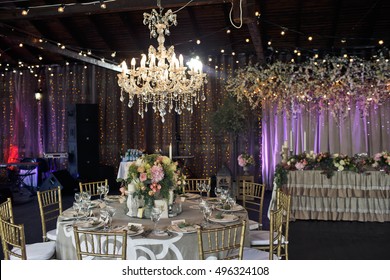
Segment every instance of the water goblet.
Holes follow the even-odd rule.
[[[91,198],[91,196],[90,192],[86,191],[82,192],[81,195],[82,201],[89,202],[90,202]]]
[[[77,222],[79,218],[79,214],[81,207],[81,203],[79,202],[73,202],[73,209],[76,213],[76,220]]]
[[[209,224],[209,218],[211,217],[213,209],[211,205],[205,205],[202,210],[203,216],[205,220],[204,226],[207,227]]]
[[[109,223],[108,228],[110,229],[112,228],[112,224],[113,216],[114,216],[116,212],[116,208],[111,206],[107,206],[106,209],[107,213],[108,211],[109,217]]]
[[[105,185],[104,188],[104,199],[105,201],[109,192],[109,185]]]
[[[110,216],[109,212],[105,209],[101,209],[100,212],[100,220],[102,220],[104,224],[104,229],[105,231],[109,230],[110,222]]]
[[[151,219],[153,223],[154,221],[154,227],[153,232],[154,234],[158,234],[159,232],[157,229],[157,225],[159,220],[160,220],[162,213],[162,209],[159,207],[153,207],[151,213]]]
[[[209,194],[211,189],[211,185],[209,184],[204,183],[204,190],[206,191],[208,198],[209,196]]]
[[[78,192],[74,194],[74,196],[75,202],[80,203],[82,199],[81,194]]]
[[[100,186],[102,185],[98,186],[97,187],[97,193],[99,196],[99,200],[102,201],[102,196],[104,192],[104,186]]]

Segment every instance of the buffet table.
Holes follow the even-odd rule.
[[[158,236],[151,233],[147,235],[128,236],[127,247],[127,258],[133,260],[151,259],[156,260],[164,259],[171,260],[189,260],[198,259],[198,241],[196,232],[190,233],[180,233],[167,231],[164,235]],[[65,221],[59,216],[57,223],[57,229],[58,231],[56,245],[56,249],[57,259],[61,259],[72,260],[76,259],[76,252],[72,221]],[[171,221],[185,219],[185,223],[200,224],[203,220],[203,216],[198,208],[196,209],[197,201],[187,201],[182,204],[183,212],[176,217],[165,219],[161,219],[158,224],[158,228],[164,230],[171,224]],[[117,209],[112,224],[113,228],[122,225],[127,225],[129,222],[134,223],[140,223],[143,225],[145,232],[153,228],[153,222],[149,219],[144,219],[132,218],[126,215],[126,203],[109,203]],[[248,220],[247,211],[243,210],[238,212],[234,212],[239,218]],[[224,226],[220,224],[210,224],[210,226]],[[250,239],[246,238],[247,247]],[[99,212],[98,207],[94,212]]]
[[[364,221],[383,222],[390,221],[390,176],[384,172],[376,171],[360,174],[348,171],[337,172],[329,179],[319,171],[290,171],[288,174],[288,181],[286,187],[292,197],[291,206],[291,218],[307,220],[311,219],[322,220]]]

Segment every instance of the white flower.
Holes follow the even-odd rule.
[[[343,160],[342,159],[339,163],[341,164],[339,165],[345,165],[345,161]]]
[[[341,164],[338,168],[338,171],[343,171],[344,169],[344,168]]]

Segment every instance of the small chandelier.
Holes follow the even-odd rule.
[[[131,66],[129,70],[125,61],[121,63],[122,69],[122,73],[118,75],[118,84],[121,89],[121,102],[125,102],[124,92],[127,92],[129,97],[128,107],[132,107],[134,103],[134,98],[137,97],[139,104],[138,114],[143,118],[148,109],[148,103],[152,103],[154,112],[158,112],[164,123],[166,113],[171,112],[173,108],[179,116],[185,108],[192,113],[194,104],[196,105],[200,100],[205,101],[204,88],[204,84],[207,82],[206,77],[202,70],[202,63],[196,59],[192,59],[187,63],[188,67],[184,66],[182,54],[177,58],[173,45],[167,49],[164,47],[165,37],[170,35],[169,27],[173,25],[177,25],[176,15],[169,9],[163,16],[163,10],[160,0],[158,0],[157,4],[160,10],[158,13],[154,8],[150,13],[144,13],[143,25],[148,25],[150,32],[150,38],[157,38],[158,46],[156,50],[151,44],[148,50],[148,55],[142,54],[139,67],[136,67],[136,62],[135,58],[131,58]]]

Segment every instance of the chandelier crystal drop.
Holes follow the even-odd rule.
[[[202,63],[197,59],[192,59],[187,63],[188,67],[184,65],[182,55],[176,56],[173,45],[166,49],[164,45],[165,37],[170,35],[169,28],[173,25],[177,25],[176,15],[169,9],[163,16],[163,8],[158,0],[159,13],[154,9],[150,13],[143,13],[144,19],[143,24],[148,26],[151,38],[157,38],[158,45],[157,49],[150,44],[147,55],[141,54],[140,65],[136,67],[136,60],[132,57],[130,68],[128,68],[126,62],[122,62],[122,71],[118,76],[118,84],[121,89],[121,94],[120,101],[125,102],[125,91],[129,95],[128,107],[133,107],[135,96],[139,102],[138,114],[143,118],[148,108],[148,103],[152,103],[153,112],[158,112],[163,123],[165,120],[165,115],[173,110],[180,115],[185,109],[192,113],[194,105],[205,100],[204,89],[204,84],[207,83],[206,76],[202,69]]]

